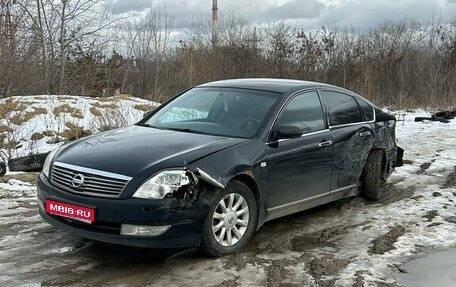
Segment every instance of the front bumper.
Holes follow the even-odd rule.
[[[37,188],[37,194],[39,209],[39,213],[43,219],[55,227],[76,235],[86,238],[109,243],[140,247],[163,248],[177,248],[198,246],[200,243],[202,228],[207,216],[209,207],[206,201],[197,200],[191,207],[184,207],[179,200],[173,199],[152,200],[131,198],[127,199],[111,199],[80,195],[64,191],[51,185],[48,179],[41,173],[39,177]],[[44,206],[47,199],[75,205],[90,207],[95,209],[95,221],[91,224],[85,223],[46,213]],[[120,234],[121,224],[146,225],[160,226],[167,225],[172,225],[166,232],[158,236],[136,236]]]

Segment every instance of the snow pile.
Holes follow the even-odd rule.
[[[104,130],[132,124],[140,120],[145,112],[156,107],[158,103],[125,95],[106,98],[94,98],[74,96],[63,96],[39,95],[33,96],[12,97],[0,100],[0,154],[3,159],[38,153],[46,152],[62,142]]]

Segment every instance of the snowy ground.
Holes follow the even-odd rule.
[[[413,117],[429,114],[423,111],[407,114],[404,123],[398,122],[397,130],[398,144],[404,148],[407,164],[397,169],[391,177],[385,190],[386,197],[376,204],[358,197],[337,202],[270,222],[258,231],[242,253],[217,259],[208,258],[194,250],[174,255],[172,251],[161,251],[138,249],[99,243],[79,238],[57,230],[42,221],[37,213],[33,181],[36,174],[11,174],[0,180],[0,286],[41,286],[58,285],[73,286],[90,285],[143,286],[147,285],[170,286],[276,286],[280,285],[293,286],[397,286],[396,277],[403,264],[424,255],[456,247],[456,176],[455,172],[456,158],[456,119],[448,124],[433,122],[414,123]]]

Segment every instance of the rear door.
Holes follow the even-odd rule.
[[[268,209],[276,214],[271,216],[276,217],[281,215],[299,211],[306,199],[314,197],[323,196],[329,192],[331,174],[333,150],[330,132],[327,126],[319,95],[315,91],[298,93],[284,107],[272,129],[272,132],[282,124],[291,124],[301,126],[304,132],[302,137],[267,142],[268,190]]]
[[[359,179],[375,136],[374,131],[363,113],[354,97],[344,93],[327,90],[321,91],[327,110],[330,132],[332,136],[334,148],[334,155],[332,179],[330,190],[333,192],[343,192],[347,190],[354,190],[358,185]]]

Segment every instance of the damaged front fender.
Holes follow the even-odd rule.
[[[208,183],[212,185],[221,189],[225,189],[225,187],[223,184],[216,180],[207,173],[202,170],[198,168],[196,168],[196,172],[195,173],[198,178],[199,179]]]
[[[225,189],[225,186],[210,175],[201,169],[197,167],[193,167],[185,163],[184,165],[186,170],[191,174],[194,180],[201,180],[214,186],[221,189]]]

